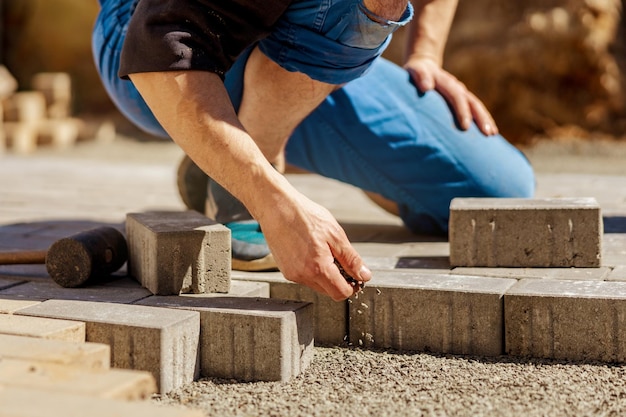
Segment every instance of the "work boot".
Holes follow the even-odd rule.
[[[232,269],[244,271],[264,271],[277,270],[277,265],[271,253],[258,223],[252,217],[246,208],[226,190],[204,173],[189,157],[185,156],[179,165],[177,175],[177,182],[179,193],[184,203],[188,208],[202,213],[227,227],[231,230],[231,237]]]

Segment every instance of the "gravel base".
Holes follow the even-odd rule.
[[[603,364],[516,359],[508,357],[487,358],[417,353],[399,353],[348,348],[316,348],[313,363],[302,375],[287,383],[239,383],[229,380],[203,379],[153,400],[158,403],[183,405],[202,410],[209,416],[406,416],[479,416],[483,415],[498,416],[624,415],[626,411],[626,366]]]

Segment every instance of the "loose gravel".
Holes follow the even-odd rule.
[[[207,416],[356,416],[588,416],[592,415],[617,416],[626,415],[626,366],[595,363],[578,363],[503,357],[490,358],[367,350],[352,348],[330,348],[316,347],[313,363],[303,374],[287,383],[272,382],[240,383],[228,380],[202,379],[163,396],[154,398],[155,402],[171,405],[175,404],[203,410]]]

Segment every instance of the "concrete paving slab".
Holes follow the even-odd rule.
[[[25,300],[13,299],[0,297],[0,313],[5,314],[10,314],[14,313],[19,310],[37,304],[41,301]]]
[[[371,242],[354,242],[353,246],[360,255],[364,257],[373,257],[396,258],[408,250],[407,249],[406,244]]]
[[[51,156],[41,153],[27,157],[14,156],[2,159],[2,170],[8,180],[3,182],[3,203],[0,207],[0,223],[35,222],[50,219],[72,221],[122,222],[127,212],[138,212],[148,210],[180,210],[184,207],[174,189],[175,167],[171,162],[164,164],[156,164],[151,161],[130,161],[121,159],[73,158],[69,164],[67,158]],[[102,181],[102,175],[106,171],[107,181]],[[21,175],[11,175],[17,172]]]
[[[626,266],[624,265],[614,267],[606,279],[609,281],[626,281]]]
[[[230,230],[195,211],[178,211],[174,212],[159,212],[129,213],[126,217],[126,232],[129,248],[129,273],[154,294],[163,295],[177,295],[181,293],[228,293],[230,286],[231,252]]]
[[[600,207],[595,198],[574,198],[540,199],[489,198],[454,198],[450,205],[450,265],[469,267],[476,266],[499,267],[598,267],[601,263],[601,239],[603,228]]]
[[[507,291],[504,298],[505,336],[506,353],[515,356],[526,356],[574,360],[593,360],[607,362],[626,362],[626,282],[543,280],[523,280]]]
[[[601,281],[607,279],[612,269],[607,267],[593,268],[507,268],[467,267],[455,267],[450,273],[454,275],[483,276],[488,277],[521,279],[525,278],[548,279],[575,280],[597,280]]]
[[[70,342],[85,342],[85,323],[76,321],[53,319],[29,317],[10,314],[0,314],[0,334],[43,338],[48,339],[62,340]]]
[[[212,298],[169,297],[155,296],[142,300],[137,304],[162,307],[188,309],[200,313],[201,334],[200,349],[201,374],[205,376],[248,381],[288,381],[300,374],[309,366],[313,353],[314,318],[312,305],[308,303],[275,299],[226,297]]]
[[[3,359],[0,363],[0,386],[28,389],[32,390],[74,394],[78,395],[134,401],[147,399],[156,392],[156,383],[153,376],[149,372],[114,369],[101,370],[87,369],[65,365],[19,360]]]
[[[47,391],[0,386],[0,415],[8,417],[81,417],[85,416],[96,417],[126,416],[141,417],[203,417],[203,412],[178,407],[158,405],[144,402],[103,399],[86,396],[62,393],[52,393]]]
[[[603,216],[622,216],[625,212],[626,192],[623,188],[624,177],[619,175],[599,175],[596,173],[581,174],[570,171],[565,173],[545,173],[541,175],[540,181],[537,182],[537,187],[536,198],[552,198],[592,196],[597,200],[602,209]]]
[[[622,233],[616,234],[612,233],[603,235],[603,242],[602,265],[612,267],[622,265],[626,265],[626,234]]]
[[[435,240],[433,241],[421,241],[409,242],[402,244],[403,250],[397,255],[400,257],[426,257],[449,258],[450,252],[450,245],[447,240],[443,241]]]
[[[347,302],[336,302],[328,297],[323,296],[308,288],[286,280],[281,272],[267,272],[259,273],[239,271],[232,271],[232,278],[239,280],[258,282],[267,282],[270,286],[270,297],[274,298],[312,303],[315,317],[315,344],[322,346],[335,346],[344,344],[347,339],[348,331]]]
[[[147,289],[139,287],[135,288],[130,288],[111,286],[92,286],[76,288],[65,288],[60,286],[50,279],[28,282],[2,290],[0,290],[0,297],[29,300],[37,300],[41,301],[53,299],[74,300],[128,304],[152,294]]]
[[[398,259],[395,268],[400,270],[407,269],[419,269],[426,273],[429,272],[444,274],[450,273],[451,269],[449,259],[447,256],[403,256]]]
[[[367,267],[371,270],[384,269],[382,270],[393,269],[397,265],[398,259],[394,257],[384,257],[366,256],[362,256],[363,261]]]
[[[103,343],[111,346],[111,363],[112,367],[148,371],[152,373],[157,381],[159,392],[167,392],[193,381],[198,375],[199,367],[197,362],[199,343],[200,320],[198,312],[143,306],[68,300],[48,300],[37,305],[20,310],[16,314],[42,317],[79,320],[86,323],[86,340],[90,342]]]
[[[84,342],[80,343],[67,341],[0,334],[0,358],[4,358],[42,362],[46,362],[81,367],[88,369],[109,369],[110,365],[110,350],[109,346],[105,344]]]
[[[13,286],[18,285],[25,282],[25,280],[18,277],[12,276],[12,275],[6,278],[0,275],[0,290],[12,287]]]
[[[264,282],[258,282],[235,280],[231,280],[229,293],[214,293],[194,294],[188,293],[179,295],[182,297],[202,298],[223,297],[241,297],[264,298],[270,298],[270,287],[268,283]]]
[[[426,274],[417,274],[388,271],[377,273],[359,294],[351,299],[349,305],[349,333],[351,343],[357,346],[462,354],[499,355],[503,353],[503,294],[518,281],[512,279]]]

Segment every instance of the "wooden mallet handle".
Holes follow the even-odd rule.
[[[53,243],[48,250],[27,250],[0,252],[0,265],[31,264],[45,264],[47,272],[56,283],[64,287],[79,287],[91,279],[96,280],[117,271],[128,259],[128,250],[126,241],[122,233],[115,228],[103,226],[76,234],[59,240]]]
[[[0,252],[0,265],[34,264],[45,264],[46,254],[47,256],[47,250],[23,250],[21,251],[16,251]]]

